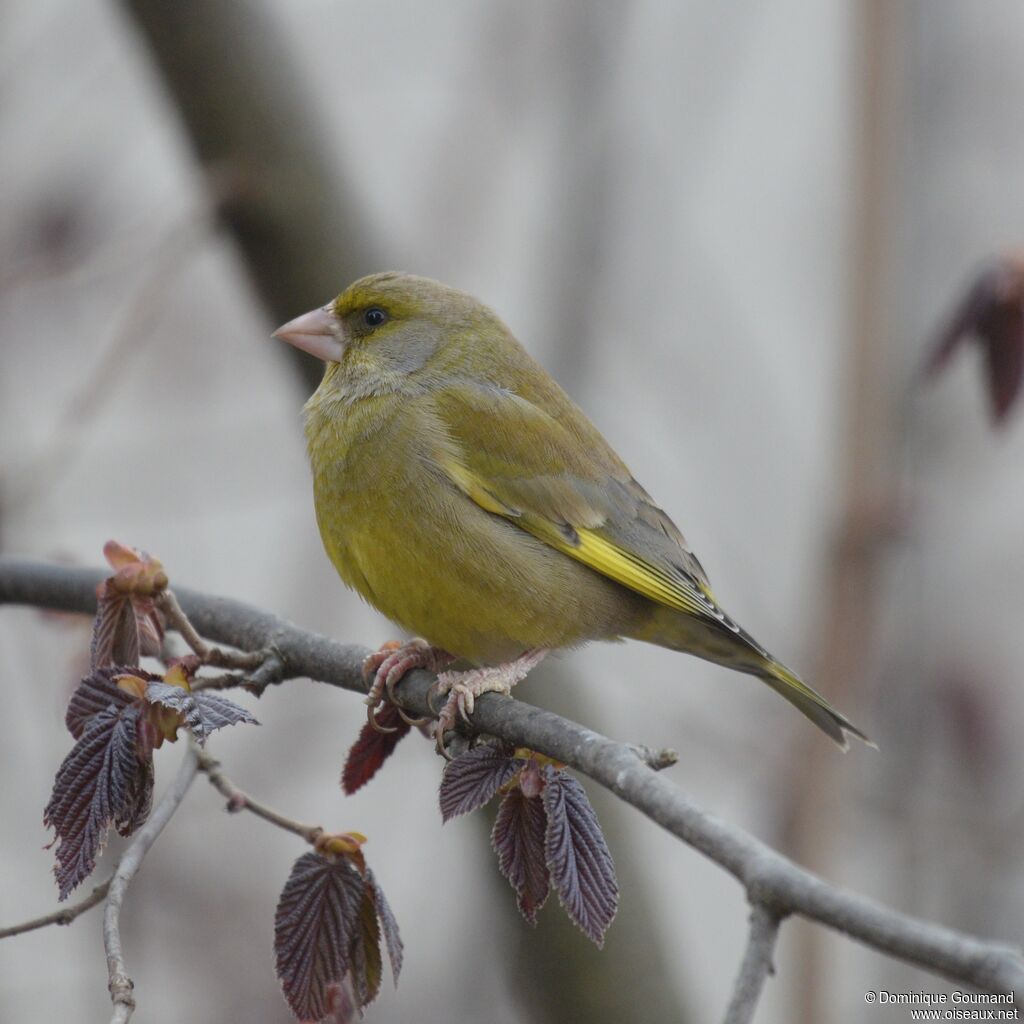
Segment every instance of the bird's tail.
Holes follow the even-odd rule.
[[[768,657],[762,670],[756,673],[760,678],[794,706],[845,750],[848,746],[847,735],[852,735],[871,746],[876,746],[865,733],[829,704],[825,698],[782,664]]]
[[[659,607],[641,628],[631,634],[635,638],[694,655],[760,678],[794,706],[845,750],[848,746],[847,736],[852,735],[870,745],[875,745],[861,730],[829,704],[825,698],[772,656],[748,633],[715,605],[713,618],[702,618]]]

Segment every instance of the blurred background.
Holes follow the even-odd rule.
[[[218,4],[148,0],[6,0],[0,25],[0,551],[95,566],[110,536],[159,555],[175,582],[247,600],[340,639],[376,646],[395,629],[342,588],[319,546],[299,415],[316,373],[268,336],[278,323],[330,298],[360,274],[394,268],[444,279],[491,304],[588,413],[693,544],[730,611],[878,740],[843,757],[768,689],[708,664],[637,644],[593,647],[544,665],[518,693],[620,739],[679,750],[672,778],[699,802],[832,880],[948,926],[1020,943],[1022,918],[1024,578],[1024,422],[1014,412],[994,430],[974,349],[926,388],[917,375],[929,340],[981,262],[1024,237],[1023,7],[1013,0],[642,2],[271,0]],[[619,869],[623,907],[600,954],[549,903],[535,932],[520,920],[490,851],[484,814],[441,827],[435,796],[441,766],[427,743],[407,742],[366,790],[343,799],[336,778],[364,711],[353,695],[300,681],[269,690],[255,709],[263,728],[218,734],[213,749],[237,784],[298,819],[368,834],[367,855],[398,916],[407,950],[400,990],[386,986],[368,1021],[710,1021],[723,1013],[745,939],[747,906],[735,881],[636,813],[588,785]],[[142,1020],[288,1021],[274,976],[271,937],[274,902],[302,843],[253,819],[224,815],[221,798],[199,780],[131,888],[122,925]],[[0,611],[4,715],[0,922],[13,924],[57,903],[40,815],[68,741],[62,708],[87,656],[88,622],[8,607]],[[863,1005],[866,989],[942,991],[945,983],[813,926],[787,923],[758,1021],[903,1022],[907,1012]],[[0,946],[0,1020],[104,1019],[108,1006],[98,911],[68,927],[23,935]],[[158,751],[158,792],[183,751]]]

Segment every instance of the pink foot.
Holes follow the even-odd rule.
[[[454,728],[460,716],[465,722],[473,712],[476,698],[487,692],[497,692],[509,696],[512,687],[522,680],[547,654],[547,649],[535,649],[528,651],[512,662],[464,671],[446,671],[439,675],[437,682],[428,695],[428,703],[432,703],[433,697],[447,695],[447,700],[438,717],[434,732],[438,752],[447,757],[443,738],[445,732]]]
[[[416,668],[424,668],[436,672],[443,669],[453,661],[454,657],[441,649],[433,647],[420,637],[404,643],[394,641],[384,644],[381,648],[364,659],[362,667],[364,678],[368,681],[373,679],[365,701],[368,707],[367,717],[370,724],[375,730],[382,732],[394,732],[393,728],[380,725],[375,718],[381,702],[390,702],[397,707],[400,715],[408,724],[416,726],[425,724],[430,719],[413,719],[406,715],[395,699],[394,688],[406,673]]]

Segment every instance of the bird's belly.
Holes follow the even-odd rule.
[[[435,480],[411,488],[374,488],[373,493],[336,493],[317,496],[318,518],[325,547],[343,580],[391,620],[440,648],[479,664],[507,661],[533,647],[556,648],[576,645],[591,639],[611,639],[629,633],[645,613],[647,601],[531,536],[504,518],[484,511],[445,481]]]

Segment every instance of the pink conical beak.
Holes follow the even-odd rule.
[[[273,336],[327,362],[340,362],[344,352],[346,342],[343,323],[331,312],[330,305],[300,315],[274,331]]]

